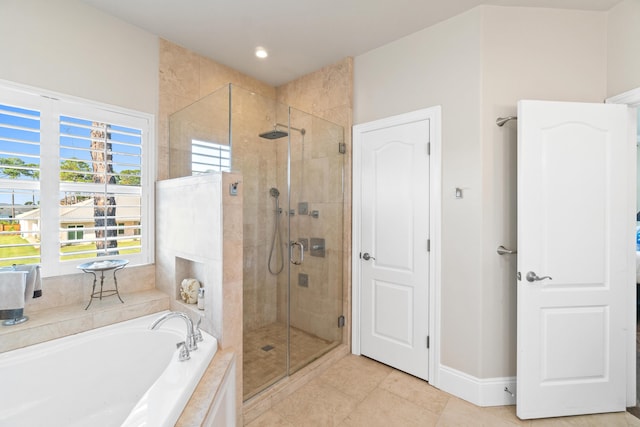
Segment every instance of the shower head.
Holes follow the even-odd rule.
[[[293,130],[300,132],[303,137],[306,133],[306,129],[302,128],[298,128],[292,127],[279,123],[275,123],[273,130],[269,131],[259,134],[259,137],[272,140],[277,139],[288,136],[288,132],[278,130],[279,127],[282,128]]]
[[[272,140],[277,139],[288,136],[288,132],[280,131],[274,128],[275,129],[259,134],[259,137]]]
[[[272,187],[269,192],[270,196],[276,198],[278,198],[280,194],[279,190],[277,188],[273,187]]]
[[[509,116],[507,117],[498,117],[496,120],[496,125],[500,127],[504,126],[508,121],[513,120],[517,120],[517,117],[515,116]]]

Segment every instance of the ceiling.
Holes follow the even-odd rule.
[[[447,19],[481,4],[606,11],[622,0],[179,0],[81,0],[84,2],[163,38],[274,86],[278,86],[349,56],[356,56]],[[254,54],[256,46],[263,46],[269,51],[269,58],[257,59]]]

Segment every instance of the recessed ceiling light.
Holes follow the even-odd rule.
[[[263,59],[267,57],[268,55],[268,53],[264,47],[258,46],[257,48],[256,46],[255,53],[256,57]]]

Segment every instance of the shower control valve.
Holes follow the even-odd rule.
[[[203,340],[203,336],[200,327],[203,317],[199,316],[197,324],[194,327],[194,337],[196,342],[202,342]]]

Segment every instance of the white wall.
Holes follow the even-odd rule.
[[[158,107],[158,38],[75,0],[0,0],[0,79],[135,110],[156,115]],[[76,299],[81,301],[85,299],[86,284],[80,274],[46,279],[45,287],[64,290],[58,293],[65,296],[60,298],[45,298],[46,308],[69,304]],[[143,279],[150,277],[153,284],[154,269],[147,266],[130,270]]]
[[[606,93],[606,13],[533,8],[495,7],[482,7],[482,141],[482,260],[481,326],[480,379],[516,375],[516,256],[497,256],[496,249],[500,244],[517,249],[516,216],[516,145],[517,122],[511,122],[501,128],[494,124],[497,117],[515,115],[517,101],[523,99],[541,99],[563,101],[602,102]]]
[[[608,14],[608,60],[607,97],[613,96],[640,87],[640,0],[623,0],[620,4],[610,10]]]
[[[157,112],[158,96],[158,41],[157,37],[76,0],[0,0],[0,79],[2,79],[154,114]]]
[[[445,340],[442,346],[442,363],[477,376],[480,370],[478,355],[481,349],[480,334],[481,264],[481,172],[479,160],[481,156],[480,123],[481,66],[480,49],[481,32],[480,23],[480,9],[476,9],[354,58],[354,124],[361,123],[422,108],[438,105],[442,106],[443,203],[442,208],[442,335]],[[463,200],[454,198],[455,187],[465,188]]]
[[[516,249],[515,215],[515,122],[499,129],[495,124],[496,117],[515,114],[517,100],[527,98],[601,102],[606,94],[606,13],[524,8],[482,6],[425,30],[356,57],[354,61],[354,119],[355,124],[434,105],[442,105],[443,196],[442,205],[442,319],[441,363],[477,378],[515,377],[515,257],[500,257],[495,253],[499,244]],[[464,197],[461,201],[454,198],[454,187],[464,187]]]

